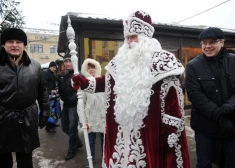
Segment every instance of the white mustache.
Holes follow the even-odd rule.
[[[128,47],[133,49],[137,47],[138,45],[138,43],[136,42],[132,42],[128,45],[130,46]]]

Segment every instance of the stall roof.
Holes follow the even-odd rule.
[[[123,21],[123,19],[119,18],[116,17],[112,15],[98,14],[83,13],[73,12],[69,12],[65,15],[69,16],[67,15],[71,16],[75,16],[79,18],[95,19],[100,20],[108,20],[119,21]],[[183,27],[197,29],[204,29],[208,27],[210,26],[200,25],[187,25],[177,24],[173,22],[166,23],[165,21],[165,23],[161,22],[154,22],[153,20],[153,25],[162,25],[166,26]],[[235,29],[221,28],[223,31],[228,32],[234,32],[235,34]]]
[[[76,31],[108,31],[112,31],[122,32],[123,30],[123,24],[122,26],[123,19],[122,19],[109,15],[91,14],[72,12],[68,12],[66,15],[61,17],[60,30],[59,40],[58,45],[58,52],[65,52],[65,45],[67,41],[66,33],[68,16],[70,17],[72,26],[75,30]],[[197,37],[200,32],[204,29],[208,27],[209,26],[201,25],[181,25],[173,23],[169,23],[153,22],[153,26],[155,29],[155,34],[162,34],[166,32],[169,34],[176,35],[176,34],[183,37],[187,37],[190,34],[191,37]],[[234,37],[235,39],[235,30],[231,29],[227,29],[221,28],[225,33],[225,35]],[[174,32],[173,34],[171,33]]]

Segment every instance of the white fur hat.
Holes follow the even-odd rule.
[[[82,65],[81,70],[82,75],[86,77],[90,77],[91,75],[87,72],[88,64],[90,63],[94,65],[96,70],[95,77],[97,77],[101,76],[101,66],[99,62],[93,59],[88,58],[85,60],[84,61]]]

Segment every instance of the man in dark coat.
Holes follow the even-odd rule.
[[[13,164],[12,156],[11,152],[16,152],[17,168],[33,168],[32,157],[32,151],[40,146],[38,132],[38,127],[39,125],[42,129],[45,125],[49,115],[49,106],[48,93],[42,76],[40,63],[30,58],[24,50],[27,43],[27,37],[23,30],[14,28],[8,28],[3,31],[1,35],[1,45],[2,45],[0,53],[0,73],[1,71],[0,80],[0,168],[11,168]],[[38,108],[35,101],[37,100],[41,111],[38,124]]]
[[[57,91],[56,90],[56,77],[54,73],[56,72],[57,67],[55,62],[53,61],[51,62],[50,63],[48,69],[47,68],[44,72],[43,70],[43,74],[46,86],[47,86],[49,96],[51,95],[55,95]],[[52,123],[51,123],[48,121],[46,125],[46,128],[45,128],[47,132],[55,133],[56,132],[55,130],[56,124]]]
[[[73,158],[76,154],[77,148],[79,148],[83,147],[82,141],[80,139],[78,133],[78,128],[77,130],[79,120],[77,110],[77,103],[78,101],[77,94],[76,90],[72,87],[71,82],[72,77],[74,72],[71,60],[71,56],[68,54],[64,56],[63,60],[65,69],[58,77],[58,88],[61,100],[63,101],[63,108],[61,114],[61,123],[63,132],[65,132],[69,137],[69,147],[68,152],[65,157],[65,160],[69,160]]]
[[[45,80],[45,84],[46,84],[48,90],[48,94],[54,94],[54,93],[56,89],[56,78],[55,74],[57,67],[56,63],[53,61],[51,62],[50,63],[48,69],[47,68],[44,72],[43,70],[43,75]]]
[[[202,31],[199,37],[203,54],[200,55],[188,62],[186,69],[186,88],[189,99],[192,103],[191,122],[191,126],[195,133],[197,160],[197,168],[212,167],[213,154],[214,154],[219,143],[225,156],[226,168],[234,168],[235,162],[235,55],[227,52],[227,51],[224,47],[224,34],[222,30],[218,28],[211,27]]]

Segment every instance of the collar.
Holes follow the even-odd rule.
[[[10,63],[9,57],[4,48],[5,47],[0,47],[0,65],[5,65],[6,63]],[[27,66],[31,63],[31,61],[27,53],[25,52],[27,51],[23,51],[23,54],[21,60],[22,63]]]
[[[65,76],[67,74],[74,73],[74,70],[70,69],[66,69],[64,72]]]

